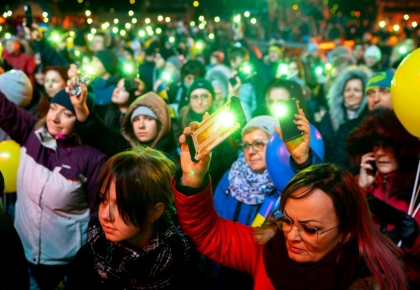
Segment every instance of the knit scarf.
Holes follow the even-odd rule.
[[[99,223],[90,228],[88,232],[88,242],[93,252],[94,258],[94,268],[105,283],[123,286],[132,289],[169,289],[174,287],[173,282],[182,271],[186,271],[185,268],[191,264],[191,254],[192,248],[188,239],[179,227],[169,224],[157,231],[157,235],[153,236],[148,245],[142,249],[135,248],[125,243],[116,243],[108,241]]]
[[[327,254],[324,258],[317,262],[311,263],[299,263],[289,259],[284,234],[280,229],[271,240],[267,242],[263,251],[264,263],[267,275],[270,279],[275,289],[289,290],[305,290],[303,289],[321,290],[348,289],[354,280],[356,280],[356,271],[361,263],[356,263],[358,255],[357,246],[356,242],[350,242],[345,251],[346,255],[349,259],[341,256],[338,260],[340,252],[338,247]]]
[[[230,192],[235,199],[246,204],[251,205],[261,204],[267,195],[271,193],[276,190],[274,184],[271,179],[266,169],[263,174],[258,174],[253,171],[246,162],[244,155],[242,152],[239,157],[233,164],[230,170],[229,174]]]

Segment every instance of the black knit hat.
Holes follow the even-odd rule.
[[[62,89],[51,99],[51,103],[55,103],[60,105],[64,107],[70,111],[74,114],[75,114],[75,110],[71,102],[70,97],[65,90],[66,89]],[[91,89],[90,91],[88,88],[88,92],[86,102],[89,111],[92,111],[95,101],[95,96]]]
[[[119,68],[119,60],[117,56],[113,51],[109,49],[104,49],[106,50],[101,50],[96,52],[95,56],[100,60],[104,67],[106,71],[112,75],[114,75],[118,72]]]
[[[208,90],[212,96],[213,100],[215,98],[215,94],[214,89],[211,83],[211,82],[206,79],[202,78],[197,78],[199,79],[195,79],[191,86],[188,88],[188,92],[187,94],[189,99],[191,94],[194,90],[200,89],[200,88]]]

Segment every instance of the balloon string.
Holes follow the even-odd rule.
[[[420,158],[419,161],[416,177],[415,182],[413,189],[413,190],[409,207],[408,214],[409,215],[411,215],[414,217],[418,210],[418,208],[417,206],[416,212],[412,215],[415,203],[416,200],[418,196],[419,191],[417,189],[416,195],[415,193],[418,183],[418,181],[420,173]]]

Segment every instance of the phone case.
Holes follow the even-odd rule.
[[[291,99],[282,103],[285,107],[286,108],[285,113],[283,116],[279,117],[279,119],[283,140],[285,142],[295,139],[302,136],[303,132],[298,129],[296,125],[293,121],[295,120],[295,114],[298,114],[298,108],[295,97]]]
[[[202,151],[208,150],[212,151],[216,147],[238,129],[242,127],[246,124],[246,117],[243,111],[239,98],[235,97],[231,97],[225,104],[205,120],[199,124],[197,129],[191,133],[191,135],[187,137],[187,141],[192,161],[194,162],[198,162]],[[232,126],[224,126],[223,122],[219,118],[223,112],[228,112],[233,114],[235,118],[235,121]]]

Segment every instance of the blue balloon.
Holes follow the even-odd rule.
[[[291,169],[290,162],[290,154],[287,149],[283,141],[279,137],[277,133],[273,133],[268,142],[266,150],[266,164],[268,172],[277,190],[282,191],[288,183],[295,175],[294,171]],[[322,160],[324,159],[325,151],[324,143],[321,135],[319,131],[310,123],[311,134],[310,147],[313,152]]]

